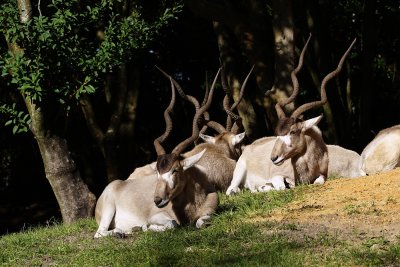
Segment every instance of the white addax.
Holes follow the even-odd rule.
[[[260,192],[274,190],[282,190],[295,185],[293,166],[290,161],[286,161],[282,164],[278,166],[272,163],[267,155],[271,154],[276,138],[276,136],[262,138],[245,147],[235,169],[232,181],[226,194],[231,195],[240,191],[240,188],[246,188],[253,192]],[[354,178],[362,176],[359,166],[360,155],[356,152],[336,145],[327,145],[329,161],[328,166],[328,177],[333,177]]]
[[[296,69],[292,71],[293,93],[289,98],[282,102],[278,102],[275,107],[279,118],[278,123],[275,129],[277,137],[269,137],[258,140],[245,148],[242,155],[238,161],[231,184],[226,192],[229,195],[238,191],[241,184],[253,191],[258,191],[279,190],[294,186],[298,184],[324,184],[327,178],[329,161],[328,150],[321,133],[317,126],[323,115],[303,121],[299,119],[300,115],[309,109],[319,107],[327,102],[326,92],[325,89],[327,82],[337,75],[340,71],[343,65],[344,61],[355,42],[355,39],[342,57],[336,69],[332,72],[325,76],[321,84],[321,100],[304,104],[293,111],[290,117],[286,117],[283,107],[288,104],[294,101],[299,92],[299,85],[296,75],[302,66],[304,54],[310,39],[306,42],[299,59],[299,63]],[[268,157],[274,165],[267,163]],[[290,164],[283,165],[289,160]]]
[[[183,141],[174,148],[170,154],[166,154],[164,149],[160,144],[166,140],[172,129],[172,121],[169,114],[175,102],[175,94],[174,87],[171,80],[172,99],[164,114],[166,129],[164,134],[154,140],[154,145],[158,156],[156,164],[156,174],[151,174],[147,176],[134,177],[124,181],[118,180],[111,183],[106,187],[97,202],[95,216],[99,227],[95,234],[95,238],[112,235],[123,236],[137,229],[160,231],[187,224],[194,224],[198,229],[207,225],[218,204],[218,195],[213,185],[209,182],[202,169],[195,166],[207,151],[203,150],[189,156],[182,155],[183,150],[193,143],[199,136],[199,131],[197,123],[200,117],[210,107],[214,86],[212,87],[206,104],[196,111],[193,121],[192,130],[192,136]],[[151,164],[141,169],[145,172],[151,170]]]

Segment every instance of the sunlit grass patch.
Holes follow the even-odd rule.
[[[200,231],[191,226],[160,232],[136,232],[124,239],[109,237],[97,239],[92,238],[98,226],[93,219],[83,220],[70,225],[56,224],[29,230],[19,233],[7,235],[0,238],[0,266],[6,266],[203,266],[354,266],[395,265],[400,256],[400,241],[392,244],[384,239],[368,239],[362,243],[354,244],[335,235],[321,230],[312,237],[303,232],[304,226],[299,223],[287,222],[278,222],[266,220],[272,210],[285,208],[287,204],[293,201],[301,201],[310,192],[317,189],[313,187],[299,187],[292,190],[253,194],[247,191],[231,197],[220,194],[221,205],[213,218],[211,226]]]

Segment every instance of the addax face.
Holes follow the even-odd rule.
[[[306,142],[304,134],[307,130],[314,126],[321,120],[322,116],[320,116],[315,118],[304,121],[298,121],[292,118],[286,118],[279,121],[276,130],[277,138],[275,144],[271,153],[271,161],[276,165],[281,165],[286,160],[302,153],[306,150]]]
[[[158,157],[156,167],[158,179],[157,180],[154,196],[154,202],[157,207],[161,208],[165,206],[179,194],[186,185],[186,179],[184,171],[192,166],[198,162],[203,155],[206,149],[190,157],[183,159],[179,159],[179,155],[171,154],[162,155]]]
[[[157,180],[154,196],[154,202],[156,206],[160,208],[165,206],[176,195],[178,187],[178,183],[179,175],[182,171],[182,166],[180,166],[178,156],[174,154],[165,154],[167,155],[162,155],[157,159],[157,163],[156,167],[158,179]]]
[[[274,164],[279,166],[284,163],[284,161],[292,157],[301,152],[304,148],[304,135],[299,127],[299,123],[295,123],[288,128],[288,130],[283,133],[281,131],[281,135],[277,135],[277,140],[276,138],[275,144],[271,153],[271,159]]]

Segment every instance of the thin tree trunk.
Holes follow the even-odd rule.
[[[330,37],[326,29],[328,29],[327,21],[328,11],[326,6],[323,5],[327,3],[323,3],[311,2],[307,9],[307,21],[310,32],[314,33],[313,38],[314,56],[311,61],[316,62],[315,66],[318,70],[318,72],[309,65],[311,64],[307,64],[308,69],[315,87],[320,93],[321,79],[323,77],[334,69],[338,62],[332,62],[331,57],[332,52],[330,44]],[[336,90],[335,92],[330,91],[332,80],[328,85],[327,91],[328,99],[327,103],[323,105],[325,120],[328,125],[324,132],[327,140],[331,143],[339,143],[339,137],[334,115],[332,111],[331,104],[336,107],[335,102],[339,97]],[[340,114],[343,107],[338,106],[336,117],[340,119],[341,118]]]
[[[220,54],[221,63],[223,64],[228,84],[235,99],[238,99],[241,86],[244,78],[239,78],[242,72],[239,66],[243,65],[243,61],[241,57],[241,50],[237,46],[234,39],[226,28],[218,22],[213,23],[215,34],[216,32]],[[248,98],[249,93],[247,88],[246,93],[238,107],[239,115],[241,116],[246,135],[251,141],[261,135],[256,131],[260,128],[257,124],[257,115],[252,103]],[[249,83],[247,87],[250,87]]]
[[[292,1],[288,0],[284,1],[280,0],[271,0],[272,13],[272,27],[274,35],[275,49],[275,67],[274,90],[274,96],[275,102],[288,97],[293,91],[293,87],[291,79],[291,73],[294,68],[295,62],[293,19],[292,12]],[[294,108],[294,104],[292,103],[286,106],[286,110],[289,114]]]
[[[377,45],[378,31],[378,21],[375,13],[377,0],[365,1],[364,14],[363,36],[362,43],[363,41],[362,68],[362,90],[360,90],[360,116],[359,120],[361,133],[361,139],[364,144],[371,139],[372,131],[371,120],[371,116],[373,112],[373,61]]]
[[[120,149],[120,155],[127,155],[120,159],[120,163],[123,167],[122,169],[130,172],[128,173],[122,173],[123,175],[127,175],[133,170],[133,167],[137,165],[135,161],[135,156],[138,143],[135,139],[135,134],[137,114],[137,110],[139,95],[139,91],[141,80],[140,69],[138,61],[127,64],[127,71],[125,75],[131,78],[127,79],[128,86],[128,90],[126,96],[126,101],[124,111],[124,115],[120,126],[119,135],[121,144],[125,144]]]
[[[122,64],[117,72],[118,74],[118,82],[115,82],[114,79],[110,79],[108,85],[111,89],[105,90],[107,102],[111,106],[112,112],[107,130],[103,131],[97,121],[95,112],[89,97],[84,95],[80,100],[81,108],[85,117],[88,128],[92,136],[100,148],[104,158],[106,167],[107,177],[109,182],[122,178],[119,170],[117,140],[116,141],[121,123],[121,119],[127,99],[126,100],[127,90],[127,74],[126,76],[127,69],[125,64]]]
[[[69,223],[81,218],[92,217],[96,200],[94,195],[83,181],[73,159],[71,158],[69,149],[66,140],[52,131],[48,128],[44,126],[46,122],[44,120],[43,107],[39,108],[27,98],[24,99],[31,118],[31,130],[38,144],[42,158],[46,176],[50,184],[58,202],[64,222]]]

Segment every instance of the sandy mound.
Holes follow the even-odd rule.
[[[278,225],[277,229],[289,229],[281,226],[293,225],[296,230],[299,230],[297,235],[303,235],[314,236],[326,232],[350,239],[360,239],[378,237],[383,237],[389,240],[396,240],[396,237],[400,237],[400,168],[392,171],[373,176],[369,176],[352,179],[343,179],[330,180],[322,186],[311,186],[302,200],[296,201],[283,208],[275,210],[261,220],[275,221]],[[278,230],[292,233],[297,231]]]

